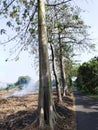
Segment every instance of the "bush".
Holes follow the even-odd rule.
[[[88,63],[84,63],[79,67],[77,77],[76,84],[79,90],[82,90],[88,93],[96,94],[94,93],[98,92],[98,88],[97,90],[98,84],[98,60],[95,60],[95,58],[93,59],[89,62]]]

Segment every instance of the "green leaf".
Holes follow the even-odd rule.
[[[12,26],[12,23],[9,21],[5,24],[10,27]]]
[[[18,55],[15,59],[15,61],[18,61],[19,59]]]
[[[81,19],[81,22],[79,19],[78,23],[79,25],[83,25],[84,23]]]
[[[0,16],[2,14],[1,10],[0,12]]]
[[[61,22],[57,21],[57,25],[59,29],[63,26],[62,25]]]
[[[29,31],[32,35],[35,31],[35,29],[30,28]]]
[[[74,20],[78,20],[79,19],[78,15],[74,15],[73,18]]]
[[[32,0],[30,1],[30,5],[34,5],[34,1]]]
[[[14,18],[19,14],[17,14],[17,10],[14,10],[14,11],[10,13],[10,15],[13,19]]]
[[[21,20],[20,22],[19,17],[16,18],[16,22],[19,26],[21,24]]]
[[[3,6],[6,7],[7,7],[7,5],[6,1],[3,1]]]
[[[20,31],[20,27],[17,27],[16,30],[16,32],[19,32]]]
[[[1,35],[6,33],[6,30],[5,29],[1,29],[0,31]]]
[[[27,4],[27,0],[23,0],[23,3],[26,7],[28,3]]]

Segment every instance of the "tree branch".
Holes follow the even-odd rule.
[[[26,27],[24,27],[21,31],[14,36],[8,40],[4,42],[0,42],[0,45],[3,45],[10,42],[15,39],[24,31]]]
[[[29,22],[25,31],[25,35],[26,34],[30,24],[31,20],[32,17],[32,20],[37,10],[37,6],[38,7],[36,4],[35,8],[34,12],[33,12],[31,17],[30,18]]]
[[[44,4],[47,6],[58,6],[62,4],[63,4],[67,3],[73,0],[68,0],[66,1],[55,4]]]
[[[15,0],[12,0],[3,10],[2,8],[2,12],[8,9],[12,4],[12,2],[13,4]]]

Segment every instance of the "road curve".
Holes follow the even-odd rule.
[[[95,101],[95,100],[88,97],[83,94],[80,93],[76,91],[75,93],[74,91],[75,100],[76,114],[77,126],[77,130],[98,130],[98,101]]]

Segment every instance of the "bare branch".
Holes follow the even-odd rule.
[[[37,10],[37,8],[38,6],[36,4],[35,9],[30,18],[29,22],[25,31],[25,35],[26,34],[30,24],[31,20],[32,17],[33,19],[35,14]]]
[[[0,45],[3,45],[10,42],[15,39],[20,35],[18,34],[21,34],[26,27],[25,26],[22,30],[13,37],[7,41],[3,42],[0,43]]]
[[[0,13],[3,13],[3,11],[7,10],[15,1],[16,0],[13,0],[3,9],[2,10]]]
[[[47,6],[58,6],[62,4],[63,4],[67,3],[73,0],[68,0],[66,1],[55,4],[44,4]]]

